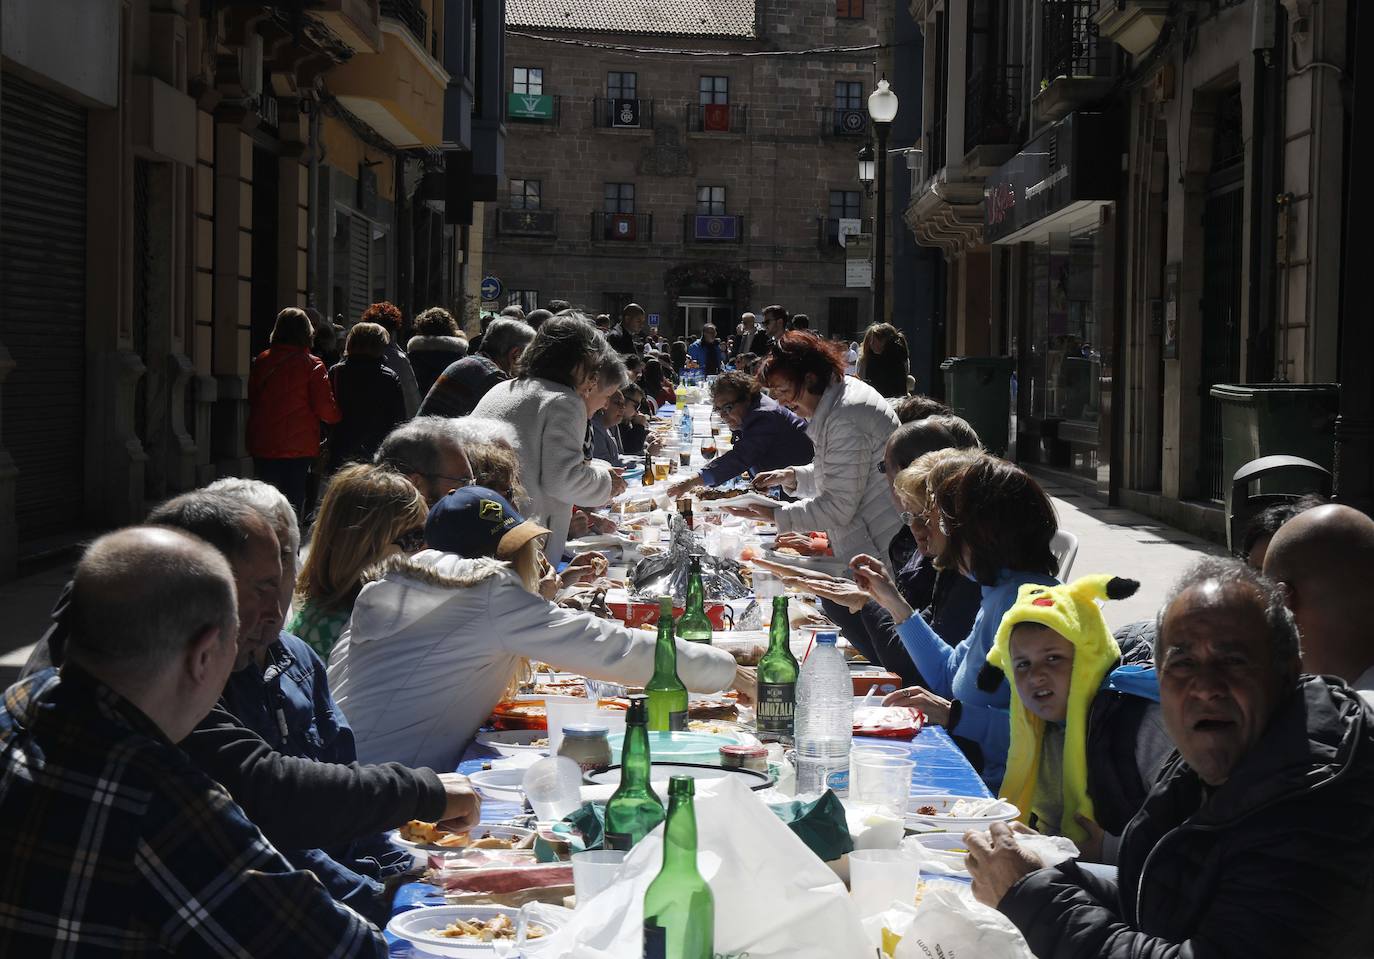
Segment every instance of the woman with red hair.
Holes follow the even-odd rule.
[[[382,365],[396,374],[401,384],[407,419],[416,415],[421,400],[417,380],[412,366],[406,353],[399,345],[403,320],[401,310],[389,301],[382,301],[371,305],[364,311],[359,322],[376,323],[386,330],[390,339],[382,358]]]
[[[810,331],[794,330],[783,333],[771,346],[760,367],[759,378],[774,400],[804,419],[816,453],[811,464],[759,473],[753,484],[760,489],[781,486],[800,500],[774,509],[753,508],[752,515],[776,521],[779,532],[820,530],[827,533],[837,558],[847,560],[858,554],[881,556],[901,525],[891,508],[887,484],[882,471],[886,442],[899,423],[888,402],[870,386],[845,374],[844,352],[839,345],[823,340]]]

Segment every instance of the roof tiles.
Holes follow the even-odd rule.
[[[508,27],[553,29],[574,31],[755,38],[755,0],[589,0],[506,0],[506,22]]]

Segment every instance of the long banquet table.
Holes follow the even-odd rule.
[[[912,777],[911,795],[938,794],[987,797],[991,795],[982,780],[943,728],[930,725],[907,744],[915,764]],[[425,882],[411,882],[398,888],[393,904],[393,915],[419,906],[446,904],[440,888]],[[481,821],[485,823],[498,823],[519,815],[521,811],[517,804],[483,799]],[[474,772],[499,754],[473,743],[466,751],[457,771],[464,773]],[[424,954],[413,951],[408,943],[388,935],[391,957],[420,957]],[[877,743],[893,745],[901,741],[855,737],[854,744]]]

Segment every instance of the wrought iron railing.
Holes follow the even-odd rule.
[[[653,217],[651,213],[630,214],[593,211],[591,215],[591,238],[595,241],[630,242],[647,242],[653,239]]]
[[[557,233],[557,210],[549,209],[537,209],[533,210],[510,208],[503,208],[498,211],[497,226],[498,233],[504,236],[554,237]]]
[[[1021,104],[1023,69],[1020,65],[997,65],[981,68],[968,77],[965,107],[965,154],[980,145],[998,145],[1019,144],[1024,126],[1024,111]]]
[[[704,105],[689,103],[687,107],[687,128],[690,133],[727,133],[738,134],[745,132],[747,117],[747,106],[743,104]]]
[[[380,0],[380,15],[397,20],[406,26],[424,48],[429,49],[428,16],[417,0]]]
[[[1114,44],[1100,41],[1098,27],[1093,18],[1099,7],[1099,0],[1042,0],[1043,58],[1041,80],[1044,86],[1061,77],[1099,77],[1112,75]]]
[[[843,108],[823,107],[816,110],[821,136],[862,136],[868,133],[868,118],[866,110],[862,108]]]
[[[593,98],[593,126],[601,128],[636,129],[649,129],[653,127],[653,115],[654,101],[650,99],[634,98],[599,98]]]
[[[740,215],[713,215],[689,213],[683,215],[684,239],[690,243],[742,243],[744,236],[744,217]]]
[[[840,229],[841,219],[833,217],[818,217],[818,246],[823,250],[835,250],[841,248]],[[873,229],[873,218],[844,218],[859,220],[859,233],[871,233]]]

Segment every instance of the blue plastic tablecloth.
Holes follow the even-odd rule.
[[[912,795],[935,794],[987,797],[991,795],[983,781],[942,727],[928,726],[907,744],[915,764],[912,779]],[[446,904],[438,887],[417,881],[399,887],[393,903],[393,914],[419,906]],[[521,814],[522,808],[516,803],[483,800],[481,820],[490,823],[502,822]],[[457,771],[466,774],[478,771],[499,753],[474,743],[465,752]],[[391,957],[416,957],[406,942],[396,940],[388,934]],[[904,745],[900,740],[854,737],[855,744]]]

